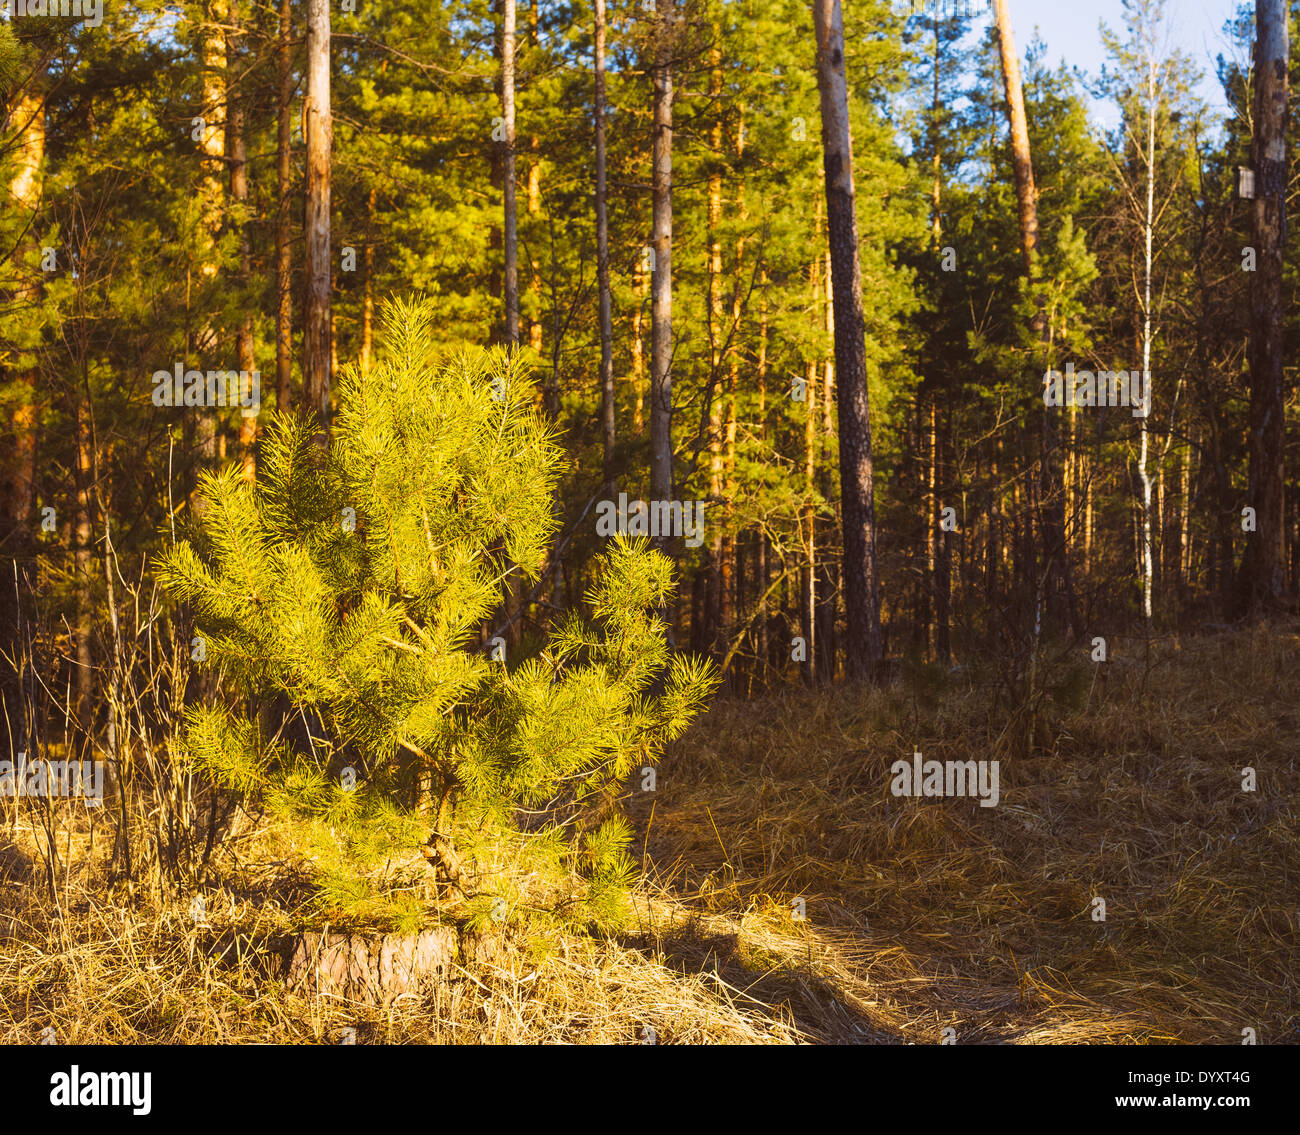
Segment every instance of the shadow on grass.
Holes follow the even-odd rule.
[[[656,935],[642,934],[621,939],[621,944],[682,975],[702,977],[716,984],[719,997],[763,1014],[796,1030],[807,1042],[831,1044],[906,1044],[901,1032],[886,1029],[854,1007],[834,983],[806,968],[797,968],[784,958],[744,955],[738,935],[697,932],[688,927]]]

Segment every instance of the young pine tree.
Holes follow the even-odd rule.
[[[608,550],[587,601],[589,620],[572,613],[537,657],[507,664],[498,641],[478,650],[479,627],[499,606],[508,564],[536,579],[554,526],[550,503],[560,455],[547,426],[531,407],[530,385],[503,352],[466,353],[446,362],[434,359],[426,304],[395,302],[384,311],[388,358],[363,378],[354,368],[341,377],[331,446],[323,449],[308,422],[278,415],[267,432],[256,485],[244,482],[237,468],[205,476],[195,526],[157,565],[164,587],[193,610],[208,664],[220,674],[219,700],[187,711],[178,745],[195,767],[266,811],[293,852],[314,866],[323,911],[333,919],[381,920],[411,930],[426,918],[408,869],[428,858],[448,900],[473,924],[528,911],[573,922],[618,923],[631,879],[630,828],[610,804],[619,782],[654,759],[699,711],[716,680],[704,663],[669,655],[664,626],[655,614],[672,588],[670,561],[642,545],[620,539]]]

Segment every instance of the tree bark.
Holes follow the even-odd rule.
[[[601,415],[603,447],[603,475],[607,497],[613,499],[617,492],[614,469],[616,436],[615,401],[612,350],[612,324],[608,240],[605,101],[606,97],[605,61],[606,19],[605,0],[595,0],[595,94],[594,113],[595,125],[597,265],[599,305]]]
[[[0,647],[19,667],[25,652],[17,648],[24,635],[23,605],[30,596],[34,570],[38,408],[36,374],[25,366],[8,381],[14,396],[8,403],[5,426],[9,437],[0,449],[3,472],[0,499],[3,518],[0,522],[0,555],[5,569],[0,575]],[[14,311],[39,304],[41,288],[35,266],[27,276],[26,264],[40,253],[36,245],[36,220],[42,205],[43,178],[42,171],[46,149],[44,71],[41,67],[21,90],[13,93],[7,125],[17,136],[7,200],[28,224],[27,236],[14,251],[15,268],[28,277],[13,290]],[[25,674],[5,664],[0,692],[12,730],[15,749],[26,748],[28,733],[21,695]]]
[[[504,225],[503,230],[504,256],[504,293],[506,342],[512,352],[519,346],[518,251],[517,229],[515,127],[515,62],[517,13],[515,0],[502,0],[502,26],[501,97],[503,128],[503,148],[502,152]]]
[[[229,194],[239,232],[240,254],[239,278],[244,295],[245,310],[241,316],[236,338],[239,370],[251,375],[255,368],[253,315],[248,306],[247,290],[251,279],[251,248],[248,219],[245,213],[248,200],[248,169],[245,135],[245,112],[242,97],[233,88],[240,70],[239,62],[242,51],[242,36],[239,0],[230,0],[230,29],[227,34],[226,51],[227,150],[229,157]],[[244,479],[251,483],[256,475],[257,416],[245,416],[241,407],[239,435],[240,457]]]
[[[1253,212],[1253,240],[1258,261],[1251,288],[1250,504],[1255,509],[1256,529],[1247,548],[1251,612],[1275,606],[1283,599],[1286,586],[1284,464],[1283,305],[1283,269],[1286,223],[1289,33],[1287,4],[1282,0],[1256,0],[1255,134],[1252,147],[1257,189]]]
[[[377,190],[372,186],[368,193],[366,201],[366,241],[363,253],[363,287],[362,330],[360,350],[360,368],[363,376],[369,373],[372,361],[373,343],[375,254],[374,239],[374,214],[377,196]]]
[[[225,367],[226,360],[215,357],[221,331],[217,279],[220,269],[218,247],[228,210],[228,181],[226,140],[228,91],[227,50],[224,31],[229,15],[228,0],[209,0],[200,32],[202,38],[203,128],[201,140],[204,170],[200,192],[203,228],[199,273],[201,281],[200,300],[203,308],[195,344],[200,354],[200,370],[203,363]],[[209,406],[198,412],[199,451],[203,462],[209,465],[218,459],[218,413]]]
[[[646,271],[642,256],[637,256],[633,274],[636,300],[632,315],[631,355],[633,392],[632,415],[633,432],[638,438],[644,435],[646,389],[643,328],[644,324],[644,308],[648,292]]]
[[[673,496],[672,401],[671,358],[673,342],[671,265],[672,245],[672,162],[673,116],[672,36],[676,0],[660,0],[653,70],[653,144],[652,203],[653,215],[651,283],[651,497],[669,501]],[[656,543],[662,548],[667,542],[661,535]]]
[[[756,532],[755,566],[755,592],[759,597],[755,649],[759,668],[765,684],[767,669],[770,663],[767,591],[769,579],[768,560],[768,533],[761,524]],[[764,451],[767,439],[766,422],[768,330],[767,272],[764,267],[760,272],[759,334],[757,368],[757,406],[758,440]]]
[[[277,44],[278,95],[277,118],[277,204],[276,227],[276,283],[277,287],[276,344],[277,410],[287,412],[290,406],[292,342],[291,177],[291,143],[292,135],[291,112],[293,85],[291,50],[291,0],[281,0]]]
[[[833,266],[835,345],[844,552],[843,575],[847,615],[846,670],[855,679],[873,678],[879,671],[883,655],[879,615],[879,596],[873,490],[873,463],[857,228],[841,5],[838,0],[813,0],[830,252]]]
[[[1036,249],[1038,233],[1037,197],[1032,166],[1020,67],[1006,0],[993,0],[999,37],[1000,56],[1011,136],[1013,162],[1023,260],[1026,276],[1032,286],[1035,280]]]
[[[303,344],[303,406],[315,419],[323,436],[328,428],[332,357],[331,282],[331,175],[332,121],[330,85],[330,55],[331,37],[329,0],[307,0],[306,99],[304,108],[307,182],[304,224],[306,292]]]
[[[709,499],[711,509],[720,511],[723,506],[723,400],[720,393],[724,330],[721,292],[722,256],[720,235],[722,180],[722,132],[721,109],[722,80],[721,29],[714,23],[712,30],[714,44],[710,51],[709,98],[713,119],[710,129],[707,204],[706,286],[707,296],[706,313],[709,350],[709,369],[706,393],[709,465]],[[707,611],[708,639],[714,651],[725,650],[721,643],[722,572],[723,544],[721,525],[715,525],[709,542]]]

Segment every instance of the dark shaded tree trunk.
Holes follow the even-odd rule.
[[[612,350],[612,324],[608,240],[605,103],[606,99],[605,55],[606,25],[605,0],[595,0],[595,100],[594,109],[595,127],[597,264],[599,303],[601,417],[602,425],[603,455],[602,469],[606,495],[612,499],[617,493],[614,465],[616,438],[615,401]]]
[[[851,141],[845,71],[842,12],[839,0],[813,0],[829,235],[835,302],[834,313],[842,511],[844,542],[842,575],[846,601],[845,665],[850,678],[863,679],[877,676],[883,658],[873,493],[873,463]]]
[[[651,285],[651,496],[659,501],[673,498],[672,399],[671,361],[672,347],[672,173],[673,105],[672,40],[675,12],[673,0],[660,0],[653,70],[653,144],[652,203],[653,211]],[[662,535],[657,542],[661,548],[668,543]]]
[[[1250,437],[1250,504],[1255,509],[1256,529],[1248,542],[1247,557],[1250,603],[1253,613],[1277,605],[1285,593],[1286,543],[1284,483],[1283,280],[1286,220],[1289,33],[1287,4],[1282,0],[1256,0],[1256,80],[1253,153],[1257,190],[1253,212],[1253,240],[1258,262],[1251,288],[1250,368],[1251,372]]]
[[[0,461],[4,479],[0,487],[0,643],[0,651],[17,663],[25,653],[18,647],[24,637],[25,610],[34,576],[37,433],[40,416],[37,401],[37,375],[31,371],[9,377],[9,388],[17,395],[6,403],[5,437],[0,438]],[[19,138],[13,158],[13,171],[7,186],[9,206],[30,219],[27,236],[14,251],[15,263],[21,266],[37,253],[35,219],[41,208],[43,184],[42,171],[46,147],[44,85],[44,68],[33,75],[21,91],[14,92],[6,126]],[[28,747],[25,718],[20,709],[25,674],[1,661],[0,713],[7,712],[16,750]],[[11,313],[39,304],[41,288],[35,271],[14,289]]]

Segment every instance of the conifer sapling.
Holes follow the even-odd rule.
[[[281,836],[314,869],[323,910],[332,918],[379,920],[411,930],[429,916],[409,873],[429,861],[437,872],[442,909],[459,902],[471,924],[532,916],[609,925],[621,921],[632,874],[629,825],[610,804],[622,781],[658,756],[701,709],[716,680],[706,663],[670,653],[659,610],[672,589],[670,561],[641,543],[617,538],[602,557],[585,616],[569,613],[537,656],[504,664],[479,646],[481,630],[499,606],[507,571],[538,578],[555,525],[551,503],[561,454],[548,427],[535,411],[521,368],[500,350],[435,358],[426,302],[396,302],[384,310],[387,357],[364,378],[354,367],[341,376],[331,444],[322,448],[305,420],[276,414],[266,432],[256,484],[245,483],[236,467],[204,476],[193,528],[156,565],[163,585],[191,609],[219,682],[217,699],[187,710],[178,746],[196,768],[268,813]]]

